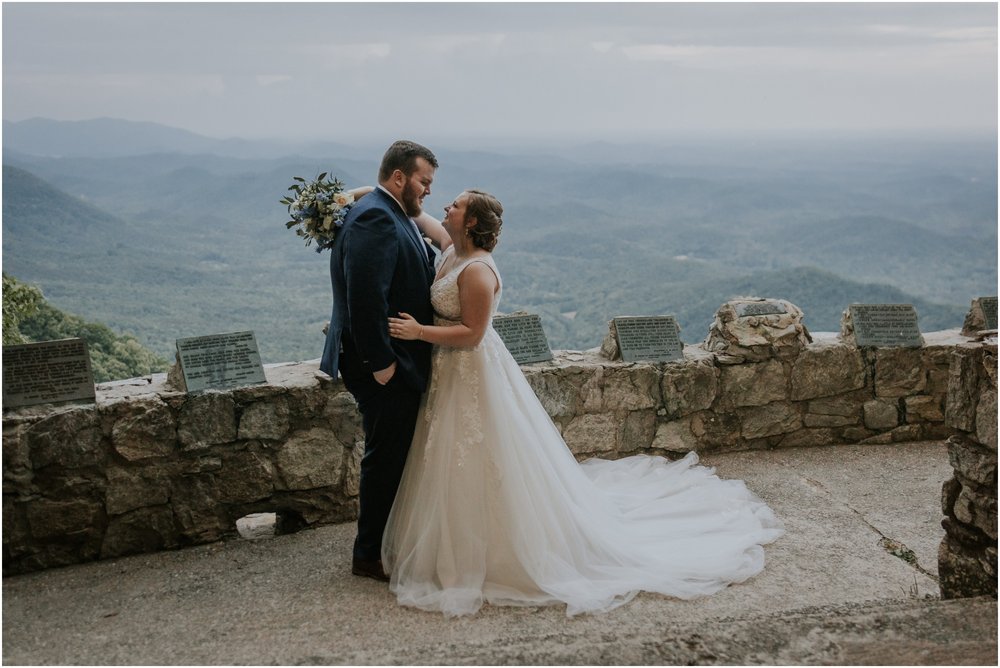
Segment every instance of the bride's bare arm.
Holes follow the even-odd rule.
[[[458,277],[458,285],[462,319],[460,324],[452,326],[421,325],[408,314],[402,313],[400,318],[389,317],[389,332],[391,337],[407,340],[421,340],[434,344],[452,347],[473,347],[480,343],[491,320],[494,294],[498,286],[496,276],[488,266],[478,262],[470,263]]]
[[[432,242],[439,250],[443,251],[452,245],[451,239],[438,219],[423,211],[420,215],[413,219],[418,226],[423,235],[430,238]]]
[[[352,195],[355,201],[368,194],[372,192],[375,188],[372,186],[361,186],[346,191],[347,193]]]

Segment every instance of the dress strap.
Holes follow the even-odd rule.
[[[449,256],[454,253],[454,246],[450,246],[439,254],[436,259],[434,268],[436,273],[439,272],[441,267]]]
[[[462,269],[458,273],[459,276],[470,264],[476,263],[480,263],[490,268],[497,281],[497,289],[499,290],[502,286],[502,282],[499,274],[489,255],[486,258],[478,257],[467,260],[461,268]]]

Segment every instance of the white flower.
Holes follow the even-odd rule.
[[[292,219],[284,224],[289,229],[294,228],[299,236],[306,237],[307,247],[315,240],[321,250],[330,248],[342,224],[347,207],[354,203],[355,199],[351,194],[343,192],[343,183],[334,178],[328,179],[325,171],[310,183],[299,177],[292,177],[296,182],[289,190],[295,190],[295,196],[287,196],[281,200],[287,207]]]

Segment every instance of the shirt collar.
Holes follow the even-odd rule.
[[[396,202],[402,212],[406,215],[406,211],[402,204],[393,194],[380,184],[376,187],[381,190],[389,196],[392,200]],[[410,217],[406,216],[408,218]]]

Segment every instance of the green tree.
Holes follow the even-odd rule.
[[[167,370],[168,362],[144,347],[130,334],[117,334],[104,324],[88,322],[77,316],[65,313],[50,305],[37,287],[23,283],[3,273],[3,345],[74,338],[83,338],[87,343],[95,382],[136,377]]]
[[[131,334],[118,335],[104,324],[87,322],[78,316],[65,313],[43,301],[38,306],[36,312],[22,322],[21,329],[24,335],[32,341],[56,340],[68,338],[83,338],[87,343],[95,382],[104,382],[112,380],[136,377],[167,370],[168,362],[145,348]]]
[[[21,322],[36,312],[39,304],[43,303],[44,298],[40,290],[35,286],[23,283],[3,272],[2,277],[2,306],[3,310],[2,323],[2,345],[14,345],[28,342],[20,330]]]

